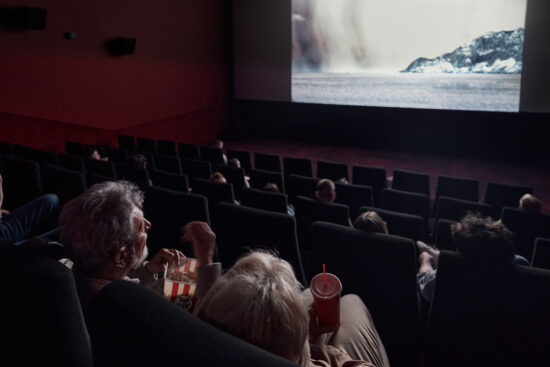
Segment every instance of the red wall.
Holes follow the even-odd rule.
[[[33,6],[47,8],[47,30],[0,31],[0,139],[37,147],[52,147],[59,149],[66,138],[94,143],[104,141],[113,142],[117,134],[123,133],[201,143],[214,139],[224,127],[228,119],[229,100],[227,50],[224,37],[226,11],[224,1],[216,0],[187,1],[181,0],[159,0],[155,2],[136,0],[66,0],[6,1],[0,0],[0,7]],[[106,40],[120,36],[136,38],[135,54],[116,57],[109,56],[104,46]],[[64,32],[76,32],[77,38],[73,40],[64,40]]]

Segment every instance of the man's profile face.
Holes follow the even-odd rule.
[[[134,229],[136,237],[135,244],[134,248],[136,249],[135,255],[137,260],[135,261],[137,262],[133,267],[139,267],[143,262],[146,258],[148,254],[147,243],[146,245],[147,237],[147,232],[151,227],[151,223],[146,219],[144,217],[142,210],[137,207],[134,207],[133,214]]]

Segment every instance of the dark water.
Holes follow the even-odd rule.
[[[390,107],[425,108],[466,110],[519,112],[519,105],[521,76],[517,74],[510,75],[502,74],[416,74],[350,73],[344,74],[326,73],[292,73],[292,101],[297,102]]]

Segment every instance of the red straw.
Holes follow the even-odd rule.
[[[323,268],[324,282],[325,287],[327,285],[326,272],[325,265],[323,262]]]

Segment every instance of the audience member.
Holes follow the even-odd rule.
[[[337,181],[336,179],[336,183],[343,184],[349,184],[348,180],[344,177],[339,178]]]
[[[108,161],[108,157],[103,157],[101,156],[96,148],[92,146],[88,146],[86,149],[85,154],[85,158],[95,160]]]
[[[513,234],[501,221],[495,221],[489,217],[482,217],[478,214],[469,214],[451,227],[453,241],[456,246],[457,251],[470,260],[483,264],[490,264],[498,266],[504,266],[512,264],[521,265],[530,265],[526,259],[518,255],[514,255]],[[437,271],[437,260],[440,252],[434,249],[419,240],[417,244],[420,253],[419,258],[420,266],[417,277],[418,290],[422,298],[428,302],[432,299]]]
[[[372,232],[388,234],[388,230],[386,224],[377,212],[373,211],[366,211],[358,216],[353,224],[354,228],[368,233]]]
[[[336,198],[335,186],[333,181],[329,179],[321,179],[317,184],[317,189],[315,192],[315,196],[318,200],[329,203],[333,203]]]
[[[138,169],[147,169],[147,159],[144,154],[138,153],[136,153],[131,156],[131,164],[133,168]]]
[[[198,267],[199,276],[208,269],[209,274],[218,277],[207,292],[200,295],[196,315],[205,321],[231,334],[266,350],[304,366],[350,366],[371,366],[384,367],[389,365],[385,350],[367,308],[357,295],[347,295],[341,298],[340,305],[340,325],[336,327],[320,326],[309,290],[301,293],[301,285],[295,277],[293,269],[289,263],[266,252],[254,251],[241,259],[221,277],[221,264],[207,261],[208,265]],[[207,225],[202,222],[202,239],[190,233],[186,233],[184,239],[193,241],[193,248],[213,248],[215,234],[206,231]],[[199,243],[205,241],[205,246]]]
[[[211,145],[212,147],[220,149],[221,149],[223,153],[224,143],[222,140],[216,139]],[[222,153],[222,156],[224,164],[226,165],[228,164],[228,160],[226,154]]]
[[[2,184],[3,180],[0,174],[0,237],[1,237],[15,244],[19,243],[34,236],[47,237],[53,239],[58,235],[52,231],[45,233],[44,232],[51,230],[57,225],[57,220],[59,212],[59,198],[54,194],[45,194],[20,207],[10,211],[2,209],[4,195]]]
[[[519,202],[519,209],[522,210],[527,213],[540,213],[541,211],[541,204],[539,200],[534,196],[530,194],[527,194],[523,195]]]
[[[231,158],[228,163],[228,167],[239,168],[241,168],[240,160],[237,158]]]
[[[274,183],[269,182],[265,184],[262,189],[265,191],[276,193],[280,193],[280,190],[278,186]]]
[[[227,183],[227,181],[223,175],[222,173],[218,172],[214,172],[212,176],[210,177],[210,181],[214,182],[223,183]]]
[[[74,262],[73,271],[78,291],[82,304],[86,305],[91,298],[112,281],[118,279],[130,280],[146,286],[152,286],[158,278],[158,274],[163,272],[168,264],[181,264],[185,258],[181,252],[171,249],[162,249],[149,261],[145,261],[148,254],[147,243],[147,232],[152,224],[144,218],[142,210],[143,194],[135,185],[122,181],[117,182],[105,182],[94,185],[84,193],[69,202],[63,207],[60,217],[60,240],[65,247],[69,258]]]

